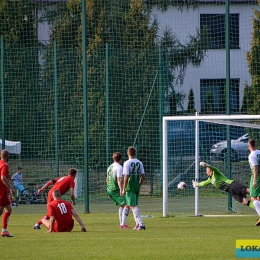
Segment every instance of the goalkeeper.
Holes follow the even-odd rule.
[[[250,193],[250,189],[241,184],[236,181],[229,179],[217,168],[204,162],[200,162],[200,166],[206,168],[206,174],[208,175],[208,179],[204,181],[200,182],[199,182],[192,180],[192,184],[193,188],[207,186],[205,185],[213,184],[215,187],[228,193],[237,201],[243,204],[244,205],[249,206],[254,209],[253,203],[249,200],[247,199],[246,194]]]

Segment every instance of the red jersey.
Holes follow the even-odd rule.
[[[48,215],[50,216],[54,216],[55,218],[53,229],[53,232],[69,232],[73,229],[74,225],[74,221],[72,217],[72,212],[70,211],[74,208],[73,207],[70,202],[64,200],[58,199],[51,202],[47,205]]]
[[[75,184],[74,178],[70,175],[68,175],[66,176],[55,179],[55,183],[53,187],[50,190],[48,194],[48,202],[49,202],[53,200],[52,194],[54,190],[59,190],[61,195],[61,196],[65,194],[70,188],[73,188],[74,190]]]
[[[0,206],[4,207],[11,204],[9,193],[9,189],[2,181],[0,177]],[[0,176],[5,176],[8,180],[10,179],[9,174],[9,166],[5,161],[1,160],[0,161]]]

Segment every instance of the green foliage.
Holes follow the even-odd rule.
[[[250,74],[251,74],[252,80],[250,92],[250,96],[252,97],[251,102],[249,107],[247,107],[248,111],[248,114],[259,114],[260,110],[260,69],[259,65],[260,55],[260,38],[259,34],[260,26],[260,13],[258,10],[254,9],[253,25],[253,29],[251,45],[251,49],[247,54],[247,58],[249,70]]]
[[[203,112],[203,113],[208,114],[213,114],[215,113],[214,102],[213,95],[211,91],[208,91],[206,96],[205,103],[205,108]]]
[[[184,109],[182,104],[185,97],[182,92],[177,90],[183,85],[183,83],[188,65],[196,67],[199,66],[204,59],[206,52],[208,48],[208,39],[205,31],[198,31],[197,29],[196,35],[190,35],[188,43],[181,43],[177,38],[170,28],[166,28],[164,32],[160,43],[161,45],[162,55],[164,63],[164,72],[167,76],[166,87],[169,88],[171,93],[169,97],[170,111],[171,116],[177,114],[177,107],[179,106],[183,112]]]
[[[26,0],[24,1],[6,1],[2,2],[0,10],[0,34],[4,40],[4,59],[5,63],[4,72],[4,86],[6,113],[6,126],[5,130],[6,134],[5,138],[13,140],[22,141],[24,154],[35,154],[38,152],[32,148],[36,137],[35,132],[41,119],[39,108],[40,99],[34,99],[37,95],[38,76],[40,72],[40,67],[38,63],[38,45],[37,38],[35,34],[35,24],[34,13],[29,10],[34,10],[35,4],[31,1]],[[34,108],[27,114],[28,104],[34,103]]]
[[[190,89],[188,99],[188,104],[187,113],[190,114],[194,114],[196,112],[195,107],[194,94],[193,89]]]
[[[163,37],[159,39],[158,25],[156,20],[151,20],[151,6],[157,3],[160,9],[170,6],[170,1],[163,6],[161,1],[150,3],[140,0],[119,0],[105,1],[88,0],[86,8],[86,33],[87,57],[88,137],[89,151],[88,158],[90,165],[99,165],[104,169],[107,165],[105,158],[107,151],[111,154],[116,150],[120,151],[125,155],[126,148],[134,144],[145,152],[143,156],[144,164],[154,168],[160,168],[160,135],[159,126],[164,105],[168,103],[172,114],[176,114],[178,106],[183,110],[182,103],[186,96],[177,88],[182,86],[187,66],[199,66],[205,55],[207,47],[207,42],[202,31],[190,37],[187,43],[181,43],[170,30],[163,31]],[[23,144],[23,155],[28,156],[35,155],[53,157],[58,150],[59,160],[74,164],[77,159],[78,166],[83,167],[84,148],[82,50],[82,13],[80,0],[56,1],[51,4],[26,0],[27,1],[6,1],[1,6],[1,33],[4,37],[6,45],[10,50],[6,48],[6,80],[4,85],[8,87],[6,98],[9,110],[7,114],[8,124],[8,138],[20,140]],[[48,25],[48,34],[45,39],[38,39],[34,24],[40,29]],[[152,147],[155,160],[152,166],[150,158]],[[58,100],[57,114],[54,106],[56,96]],[[33,99],[33,106],[28,111],[28,105]],[[58,137],[56,133],[55,125],[58,125]],[[163,93],[171,93],[166,98]],[[58,48],[54,54],[54,46]],[[53,57],[57,56],[57,63]]]
[[[250,87],[246,85],[244,91],[244,96],[243,105],[241,109],[243,112],[247,112],[249,114],[260,114],[260,69],[259,65],[260,57],[260,37],[259,33],[260,27],[260,12],[256,9],[254,9],[254,15],[252,19],[253,21],[253,29],[251,45],[251,50],[247,54],[247,58],[249,70],[252,80]],[[260,136],[259,130],[254,130],[250,129],[249,133],[252,138],[256,139],[259,144]]]
[[[154,40],[156,33],[156,26],[149,24],[149,13],[143,12],[144,8],[142,1],[87,1],[87,39],[88,51],[87,55],[88,69],[88,102],[89,124],[89,142],[90,150],[95,147],[90,158],[90,165],[97,164],[100,159],[100,154],[105,154],[106,150],[103,141],[109,138],[111,153],[116,149],[126,149],[122,147],[131,145],[143,112],[156,72],[157,63],[154,59]],[[83,102],[82,90],[82,68],[81,60],[76,58],[81,56],[81,16],[80,1],[70,1],[68,5],[69,9],[55,25],[54,32],[51,36],[51,41],[45,56],[46,61],[45,68],[46,79],[49,79],[46,85],[51,85],[53,76],[52,65],[53,60],[52,56],[53,42],[56,41],[60,53],[59,60],[59,72],[60,98],[59,102],[62,106],[60,110],[60,126],[62,130],[61,141],[66,139],[69,134],[74,140],[78,140],[79,144],[83,144],[82,107],[74,108]],[[117,129],[118,133],[110,137],[106,136],[106,102],[109,98],[109,124]],[[145,120],[151,115],[154,119],[158,118],[158,111],[156,107],[149,106]],[[106,93],[106,61],[109,65],[109,93]],[[145,134],[148,128],[151,134],[159,130],[144,123],[142,130]],[[148,147],[149,135],[144,135],[139,136]],[[71,102],[62,105],[63,95],[70,97]],[[105,49],[107,43],[109,47],[109,61],[105,59]],[[63,151],[69,151],[74,149],[70,146],[63,145]],[[75,131],[75,135],[72,134],[71,124],[82,131]],[[50,125],[53,120],[53,112],[47,116]],[[46,103],[46,107],[53,98],[52,94]],[[67,122],[68,114],[73,122]],[[152,96],[157,99],[156,91]],[[139,99],[140,91],[144,94]],[[127,103],[127,110],[122,109]],[[50,135],[50,146],[53,141]],[[122,118],[123,124],[117,118]],[[72,55],[63,55],[70,52]],[[119,111],[114,114],[110,111]],[[68,31],[72,32],[68,37]],[[123,65],[118,66],[119,62]]]
[[[180,84],[182,86],[185,75],[186,70],[189,65],[196,67],[203,61],[205,56],[208,49],[208,38],[205,31],[201,31],[201,32],[197,30],[196,35],[192,36],[190,34],[188,43],[181,43],[177,38],[170,28],[167,28],[164,32],[161,41],[161,46],[164,60],[167,62],[168,69],[173,72],[170,74],[171,80],[173,80],[175,84]]]
[[[250,86],[247,84],[245,84],[244,90],[243,94],[244,93],[242,105],[241,109],[241,113],[245,113],[248,114],[248,110],[252,101],[251,95],[250,92],[251,86]]]
[[[150,8],[155,7],[163,11],[166,11],[168,8],[172,6],[177,7],[181,10],[192,7],[195,8],[198,6],[199,2],[200,1],[195,0],[185,1],[181,1],[163,0],[146,0],[148,1],[144,1],[147,5]]]
[[[172,92],[173,91],[169,96],[170,115],[175,115],[177,114],[177,110],[178,108],[183,112],[184,110],[182,104],[186,97],[185,93],[184,93],[181,91],[175,91],[173,88]]]
[[[18,45],[26,47],[33,46],[37,43],[36,41],[34,27],[34,23],[35,21],[33,12],[28,12],[34,8],[33,2],[29,0],[25,0],[23,1],[6,1],[1,4],[0,15],[0,22],[1,26],[0,29],[0,33],[4,38],[6,47]]]

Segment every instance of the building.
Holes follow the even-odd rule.
[[[221,101],[225,95],[226,75],[226,60],[225,37],[225,0],[218,1],[201,1],[197,8],[190,8],[181,10],[176,7],[169,8],[166,12],[156,9],[153,10],[153,16],[157,18],[159,23],[159,27],[161,32],[168,27],[172,29],[172,31],[182,43],[187,42],[189,35],[195,35],[197,30],[207,26],[210,37],[210,47],[204,60],[199,67],[188,66],[184,81],[181,87],[186,96],[184,104],[184,109],[186,109],[188,104],[188,94],[191,88],[194,92],[195,104],[196,111],[202,112],[205,106],[206,94],[211,91],[213,96],[215,109],[217,113],[220,111]],[[245,84],[251,85],[251,78],[249,72],[246,54],[250,49],[253,28],[252,24],[253,8],[260,9],[256,1],[230,0],[230,15],[230,105],[231,113],[239,113],[243,102],[243,92]]]

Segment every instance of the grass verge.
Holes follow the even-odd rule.
[[[256,216],[204,217],[176,217],[162,218],[160,214],[154,214],[152,218],[143,218],[148,230],[142,231],[133,231],[134,221],[131,213],[127,222],[131,229],[120,229],[118,223],[117,214],[93,213],[90,214],[79,214],[88,228],[88,233],[79,232],[80,226],[76,223],[73,231],[69,233],[47,233],[44,227],[40,230],[33,230],[33,224],[43,215],[37,214],[12,214],[10,218],[8,230],[16,236],[12,238],[0,237],[1,253],[1,259],[57,259],[55,260],[75,259],[147,259],[151,260],[156,259],[183,259],[187,260],[198,259],[236,259],[235,252],[235,243],[237,239],[259,239],[260,227],[254,227]]]

